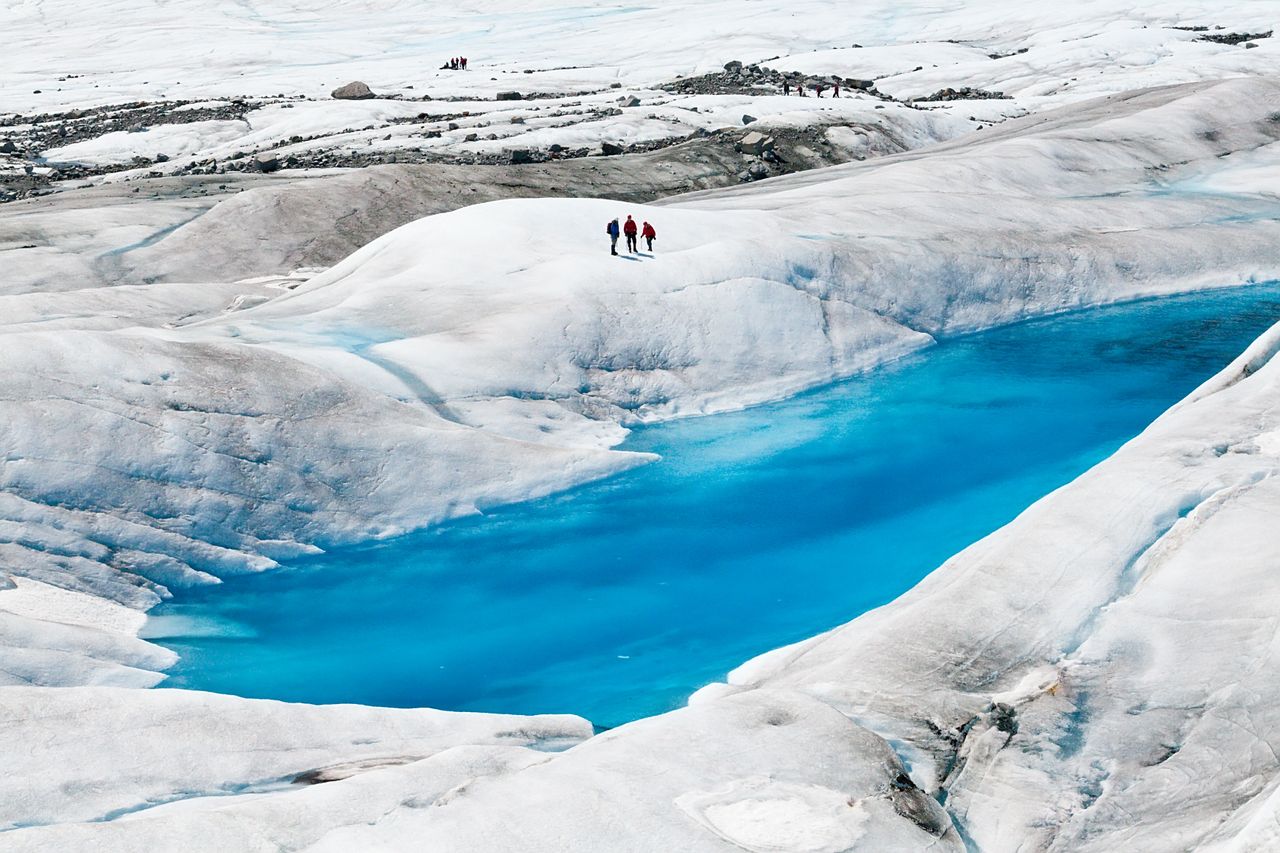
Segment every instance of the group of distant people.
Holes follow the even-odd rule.
[[[821,83],[814,83],[813,88],[817,97],[821,98],[826,88],[825,84]],[[783,80],[783,92],[784,96],[790,96],[792,87],[790,80]],[[832,86],[834,98],[840,98],[840,84],[838,80],[834,80]],[[803,82],[796,86],[797,92],[800,97],[805,97],[805,86]]]
[[[611,254],[617,256],[616,245],[620,236],[626,236],[627,251],[634,253],[638,252],[638,237],[646,240],[648,251],[653,252],[653,242],[656,238],[656,231],[652,225],[646,221],[641,226],[636,223],[632,216],[628,215],[625,223],[620,225],[619,221],[616,217],[606,225],[606,232],[610,238]]]
[[[467,65],[468,61],[466,57],[452,57],[445,64],[441,66],[441,70],[451,70],[455,71],[460,70],[467,70]]]

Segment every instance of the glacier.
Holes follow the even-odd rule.
[[[407,2],[103,5],[27,0],[12,10],[0,98],[14,134],[22,117],[148,99],[268,99],[243,119],[190,122],[44,148],[35,164],[122,165],[163,143],[167,160],[63,182],[56,193],[0,207],[0,435],[0,701],[6,773],[0,849],[598,849],[769,850],[1268,849],[1280,844],[1268,570],[1276,565],[1278,329],[1102,464],[946,563],[907,595],[838,629],[751,661],[674,712],[594,735],[587,720],[287,704],[157,688],[173,655],[138,637],[148,608],[188,588],[341,544],[391,536],[618,473],[650,458],[616,449],[630,425],[746,407],[879,365],[952,335],[1091,305],[1278,278],[1280,95],[1273,3],[1096,3],[862,4],[845,14],[819,2],[582,9],[475,0],[429,21]],[[600,108],[630,94],[666,101],[592,121],[514,123],[493,140],[441,134],[440,150],[473,156],[515,145],[661,139],[731,123],[752,109],[761,129],[866,124],[857,148],[813,160],[853,162],[727,187],[713,179],[715,155],[654,178],[680,154],[591,159],[468,199],[473,173],[406,166],[193,179],[175,170],[307,134],[360,156],[426,145],[390,130],[395,120],[467,112],[492,126],[511,105],[490,99],[515,85],[563,111]],[[794,105],[772,96],[664,96],[667,80],[712,72],[734,57],[823,75],[857,62],[892,101]],[[623,263],[607,256],[603,222],[628,212],[659,225],[658,252]],[[390,98],[321,110],[314,99],[358,73]],[[434,72],[436,60],[463,50],[486,72],[459,79]],[[1001,91],[1003,99],[915,104],[950,86]],[[602,168],[635,193],[586,192]],[[315,228],[352,215],[352,233],[329,240]],[[1256,35],[1256,47],[1204,40],[1216,32]]]
[[[912,152],[629,210],[663,224],[661,250],[618,267],[599,231],[620,205],[606,200],[510,200],[472,206],[403,226],[306,281],[244,283],[233,301],[226,290],[202,288],[200,301],[155,297],[191,289],[163,283],[90,290],[89,302],[60,293],[10,295],[4,421],[9,436],[0,519],[14,528],[9,574],[143,609],[183,584],[215,582],[220,574],[267,569],[280,557],[370,537],[383,537],[620,471],[645,458],[612,450],[629,423],[730,409],[771,399],[879,364],[949,334],[1086,305],[1277,277],[1275,203],[1268,196],[1179,188],[1280,140],[1280,88],[1266,79],[1244,79],[1150,90],[1012,121],[985,134]],[[155,683],[148,666],[105,653],[76,667],[100,668],[104,683]],[[9,677],[18,682],[62,683],[55,667],[40,656]],[[1203,131],[1226,109],[1235,122],[1209,140]],[[68,300],[83,308],[55,314],[54,305]]]

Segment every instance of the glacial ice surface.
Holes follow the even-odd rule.
[[[1215,46],[1177,24],[1258,33],[1274,28],[1274,4],[1258,2],[898,3],[700,3],[591,10],[486,0],[426,22],[417,3],[378,0],[317,9],[299,2],[43,2],[9,8],[0,101],[22,113],[164,97],[324,92],[358,74],[382,92],[486,99],[518,79],[526,91],[637,89],[736,59],[830,62],[832,45],[866,43],[890,76],[877,85],[902,98],[963,86],[1008,92],[1009,100],[938,104],[937,122],[901,125],[920,141],[1027,114],[926,150],[630,212],[659,218],[661,255],[641,279],[599,259],[601,218],[627,212],[605,202],[486,206],[408,226],[277,301],[268,283],[149,285],[108,295],[92,289],[210,209],[190,198],[90,209],[111,187],[84,190],[85,209],[55,216],[32,204],[5,220],[0,430],[9,437],[0,471],[0,696],[11,824],[62,823],[3,833],[4,849],[309,847],[527,848],[724,850],[802,840],[809,849],[981,849],[1274,848],[1280,840],[1273,662],[1277,420],[1274,334],[1116,455],[945,565],[907,596],[844,627],[761,657],[677,712],[627,725],[554,756],[510,744],[572,741],[583,720],[528,733],[526,723],[336,706],[318,709],[197,694],[90,685],[152,685],[173,656],[136,636],[143,610],[177,590],[267,568],[311,550],[399,532],[606,475],[645,460],[613,450],[628,425],[772,400],[966,330],[1119,299],[1276,278],[1277,202],[1269,157],[1278,137],[1277,40]],[[339,134],[358,110],[396,110],[385,101],[331,115],[268,109],[242,128],[247,141],[311,121]],[[676,102],[651,121],[648,105],[583,132],[649,138],[691,125]],[[883,49],[954,40],[988,52],[948,50],[946,62],[894,66]],[[220,225],[203,233],[224,249],[274,232],[224,206]],[[422,80],[425,57],[459,52],[496,73]],[[461,232],[485,235],[444,272],[421,257]],[[538,252],[507,256],[540,220],[582,235],[545,238]],[[233,142],[208,126],[180,141],[202,154]],[[296,788],[284,777],[315,762],[332,782]],[[384,144],[379,127],[346,140],[364,152]],[[96,58],[82,76],[66,76],[66,56]],[[208,245],[174,269],[200,270]],[[796,121],[778,103],[765,121]]]

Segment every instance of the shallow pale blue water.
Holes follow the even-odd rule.
[[[183,655],[169,684],[256,697],[526,713],[573,711],[605,727],[679,706],[690,693],[757,653],[810,636],[897,597],[952,554],[1007,522],[1036,499],[1098,462],[1235,356],[1280,316],[1280,287],[1271,285],[1144,302],[1030,322],[954,340],[877,371],[775,405],[639,429],[626,446],[661,453],[662,461],[602,483],[400,539],[299,561],[285,570],[230,581],[219,588],[186,593],[156,611],[153,633],[197,621],[241,636],[171,636],[161,641]]]

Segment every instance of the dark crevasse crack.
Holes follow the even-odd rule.
[[[939,802],[920,789],[904,770],[891,781],[889,789],[889,798],[897,814],[913,823],[932,836],[940,838],[946,835],[954,826],[954,819]]]
[[[943,793],[933,797],[912,778],[913,766],[922,761],[926,763],[936,758],[907,739],[896,736],[873,718],[842,712],[857,726],[879,737],[892,753],[894,761],[889,768],[897,771],[889,782],[885,794],[900,817],[910,821],[925,832],[936,838],[944,838],[954,829],[968,849],[973,849],[972,844],[965,837],[955,817],[945,806]],[[942,734],[942,730],[930,721],[922,721],[934,732]]]

